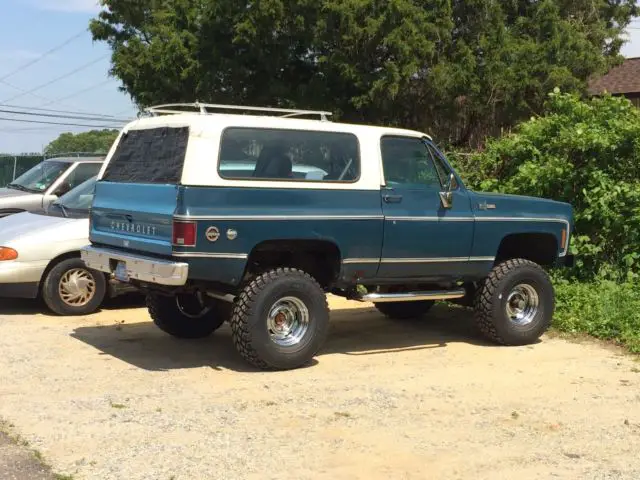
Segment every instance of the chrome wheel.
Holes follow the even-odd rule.
[[[295,297],[285,297],[278,300],[270,309],[267,320],[267,327],[271,340],[278,345],[286,347],[296,345],[303,339],[309,328],[309,323],[310,317],[308,308],[301,300]]]
[[[511,321],[519,326],[525,326],[530,324],[538,314],[540,301],[539,296],[535,288],[528,284],[519,284],[512,289],[508,296],[505,308],[506,314]]]
[[[66,271],[62,276],[59,282],[58,291],[60,298],[64,303],[72,307],[82,307],[88,304],[94,298],[96,291],[96,281],[92,274],[87,270],[77,268]]]
[[[202,294],[199,292],[194,295],[178,295],[175,297],[176,305],[181,314],[188,318],[194,319],[198,319],[208,314],[211,309],[211,306],[206,306],[202,298]]]

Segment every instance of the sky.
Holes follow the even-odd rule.
[[[117,127],[136,116],[136,110],[128,95],[118,90],[119,80],[109,77],[110,50],[104,42],[94,43],[87,29],[88,23],[100,10],[96,0],[0,0],[0,105],[10,105],[17,107],[23,111],[38,108],[114,116],[122,121]],[[0,153],[41,152],[48,143],[65,131],[78,132],[92,129],[84,126],[64,126],[19,122],[14,119],[45,121],[60,123],[81,123],[102,126],[102,122],[94,122],[47,117],[16,116],[0,111]],[[640,20],[636,20],[629,31],[628,42],[621,53],[626,57],[640,56]],[[58,50],[44,57],[43,53],[60,46]],[[39,60],[30,66],[26,65],[33,60]],[[0,106],[0,109],[18,109]]]

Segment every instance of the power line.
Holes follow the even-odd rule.
[[[115,129],[114,125],[97,125],[85,124],[67,123],[63,123],[43,121],[22,119],[8,118],[4,117],[0,117],[0,121],[7,121],[25,123],[41,124],[56,125],[73,126],[84,127],[96,128],[111,129]]]
[[[55,113],[72,114],[85,115],[89,115],[95,117],[100,117],[106,119],[116,119],[115,115],[99,114],[90,112],[82,111],[74,111],[54,109],[49,109],[38,107],[34,107],[18,105],[8,104],[0,104],[0,107],[8,108],[12,108],[24,110],[31,110],[48,112]]]
[[[40,129],[18,130],[4,130],[0,129],[0,135],[29,135],[51,133],[49,134],[64,133],[79,133],[74,131],[70,130],[77,127],[60,127],[62,128],[44,129]]]
[[[4,128],[0,127],[0,132],[8,133],[11,132],[38,132],[57,131],[68,130],[71,128],[64,126],[59,127],[51,126],[37,126],[33,127],[27,127],[21,128],[12,127]]]
[[[95,121],[112,122],[121,123],[129,121],[124,119],[119,119],[115,118],[111,120],[104,118],[89,116],[76,116],[60,114],[42,113],[20,111],[0,109],[0,113],[6,113],[18,115],[29,116],[33,116],[55,118],[59,118],[76,120]]]
[[[40,106],[45,106],[58,103],[62,101],[70,99],[97,88],[111,82],[111,79],[91,86],[64,97],[49,101]]]
[[[64,42],[56,46],[42,54],[36,58],[30,61],[7,74],[1,77],[0,76],[0,81],[4,80],[28,68],[38,62],[42,60],[51,54],[59,50],[81,36],[86,33],[87,29],[83,29],[82,31],[64,41]]]
[[[4,80],[0,80],[0,83],[19,91],[26,95],[30,95],[35,98],[48,102],[52,99],[28,91],[23,88],[17,86]],[[91,114],[91,112],[75,112],[73,113]],[[38,110],[37,108],[33,107],[26,107],[32,110]],[[4,105],[5,107],[10,105]],[[55,102],[58,103],[58,101]],[[22,107],[17,107],[20,108]],[[69,112],[64,112],[67,113]]]
[[[49,100],[45,97],[41,96],[34,93],[29,93],[28,91],[3,80],[0,80],[0,84],[1,83],[13,89],[21,92],[25,94],[29,94],[34,97],[44,100]]]
[[[109,55],[104,55],[92,61],[82,65],[71,71],[54,79],[22,93],[9,98],[1,102],[0,103],[6,103],[14,100],[25,95],[30,94],[52,84],[69,77],[74,74],[91,66],[97,63],[107,57]]]

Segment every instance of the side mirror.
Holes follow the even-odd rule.
[[[440,192],[440,197],[443,208],[448,209],[452,208],[453,198],[453,193],[458,187],[457,181],[454,174],[452,172],[449,177],[448,185],[446,185],[445,190]]]
[[[71,185],[66,182],[65,182],[61,184],[60,184],[53,194],[57,196],[57,197],[61,197],[67,193],[71,190]]]

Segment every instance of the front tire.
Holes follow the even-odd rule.
[[[434,301],[428,300],[426,301],[404,302],[396,302],[378,303],[374,305],[382,314],[391,319],[396,320],[401,320],[418,319],[426,315],[435,303]]]
[[[327,337],[329,322],[329,309],[325,293],[317,282],[309,275],[299,270],[288,268],[280,268],[264,273],[248,283],[237,298],[230,323],[234,342],[237,350],[246,361],[261,369],[270,369],[285,370],[301,367],[312,359],[321,347]]]
[[[526,345],[536,342],[550,326],[555,307],[555,299],[553,286],[547,274],[539,265],[525,259],[512,259],[497,265],[479,287],[474,304],[476,322],[483,334],[492,341],[505,345]]]
[[[229,318],[225,311],[225,307],[212,300],[206,305],[198,295],[182,294],[174,296],[166,296],[149,293],[146,297],[146,303],[149,314],[156,326],[166,333],[177,338],[188,339],[195,339],[208,337],[219,328]]]
[[[83,261],[79,258],[71,258],[62,261],[53,266],[46,276],[42,286],[42,298],[49,309],[59,315],[66,316],[87,315],[96,311],[102,303],[106,295],[107,289],[106,277],[101,273],[87,268]]]

